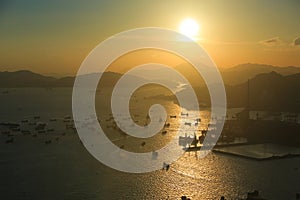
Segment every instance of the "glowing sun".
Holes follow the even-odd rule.
[[[199,25],[196,20],[189,18],[184,20],[183,20],[180,25],[179,29],[181,33],[189,37],[194,38],[196,36],[198,36],[199,30],[200,29]]]

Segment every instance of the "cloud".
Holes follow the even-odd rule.
[[[295,45],[293,46],[297,46],[300,45],[300,37],[299,37],[295,39],[293,44]]]
[[[273,38],[272,38],[265,40],[259,42],[260,44],[268,46],[282,46],[286,44],[284,41],[282,41],[279,37],[275,37]]]

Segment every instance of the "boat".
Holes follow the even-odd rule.
[[[189,114],[187,113],[186,113],[181,112],[181,116],[187,116],[188,118]]]
[[[197,118],[195,121],[199,123],[200,121],[201,123],[201,118]]]
[[[170,123],[166,123],[165,122],[164,127],[170,127]]]
[[[170,164],[168,164],[164,162],[163,163],[163,168],[161,169],[168,171],[170,167]]]
[[[181,196],[181,200],[189,200],[191,199],[186,196]]]
[[[185,122],[185,125],[190,126],[193,124],[190,122]]]

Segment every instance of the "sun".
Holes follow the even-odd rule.
[[[179,29],[181,33],[189,37],[194,38],[197,36],[198,36],[200,27],[199,26],[199,25],[196,20],[195,20],[191,18],[186,18],[188,19],[183,20],[180,25]]]

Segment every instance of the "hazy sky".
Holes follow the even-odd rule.
[[[300,22],[300,0],[251,0],[247,1],[237,0],[208,0],[204,1],[146,0],[134,0],[80,1],[75,0],[69,1],[53,0],[49,1],[35,0],[9,0],[5,1],[0,0],[0,71],[7,70],[28,69],[41,73],[57,75],[75,74],[81,63],[88,53],[99,43],[111,35],[133,28],[152,26],[161,27],[177,30],[181,21],[188,17],[193,18],[200,24],[199,43],[203,45],[219,67],[228,67],[243,63],[261,63],[282,66],[295,65],[300,67],[300,38]]]

